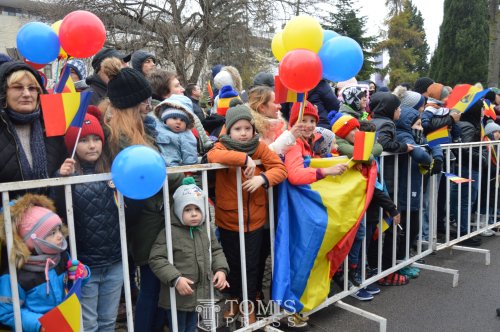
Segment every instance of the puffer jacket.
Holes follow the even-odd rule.
[[[157,120],[155,120],[157,135],[156,133],[155,141],[159,149],[162,156],[166,163],[167,167],[189,165],[197,164],[198,160],[197,141],[191,130],[186,130],[182,132],[176,133],[172,131],[163,123]]]
[[[176,292],[176,304],[178,310],[189,311],[194,311],[198,304],[198,300],[209,298],[211,281],[211,272],[223,271],[227,276],[229,272],[229,268],[221,246],[217,240],[212,229],[211,232],[211,241],[209,241],[205,225],[194,228],[182,225],[180,221],[171,210],[170,214],[171,218],[172,243],[173,257],[174,265],[169,263],[167,254],[166,235],[165,229],[158,234],[155,242],[152,247],[149,260],[149,264],[152,270],[161,282],[161,286],[158,306],[165,309],[170,309],[170,287],[173,287],[177,278],[182,276],[191,280],[195,283],[189,286],[194,290],[193,295],[185,296],[181,296]],[[210,267],[210,253],[212,258],[212,264]],[[211,253],[209,249],[211,246]]]
[[[223,229],[234,231],[238,231],[238,217],[236,179],[236,166],[245,167],[248,157],[246,153],[227,149],[221,142],[215,144],[214,148],[207,153],[208,161],[212,163],[222,163],[232,167],[225,169],[216,170],[216,209],[215,214],[216,224]],[[261,161],[263,163],[255,168],[254,176],[263,176],[266,183],[251,194],[243,189],[242,196],[244,219],[244,232],[250,232],[263,227],[267,219],[267,193],[266,188],[270,186],[275,186],[287,178],[287,172],[285,166],[277,154],[271,150],[264,142],[259,142],[258,147],[251,157],[252,159]],[[247,180],[242,173],[242,183]]]
[[[73,197],[73,207],[78,258],[85,264],[94,268],[108,266],[121,260],[121,252],[118,211],[117,207],[114,200],[114,190],[109,186],[107,182],[93,182],[74,185],[72,189]],[[95,174],[95,166],[86,164],[82,166],[83,175]]]
[[[319,180],[324,177],[319,169],[310,168],[304,165],[304,158],[320,157],[314,152],[317,151],[314,147],[318,145],[323,138],[321,134],[315,132],[314,135],[311,147],[305,140],[298,138],[295,145],[290,148],[285,155],[284,163],[288,173],[288,181],[293,185],[303,185],[310,184]]]
[[[322,79],[312,90],[308,93],[307,100],[316,106],[318,110],[319,119],[320,119],[316,126],[322,127],[327,129],[331,129],[330,121],[328,119],[328,115],[330,111],[335,110],[339,110],[340,104],[339,100],[336,97],[331,87],[326,81]]]
[[[407,194],[408,178],[411,180],[410,189],[410,199],[409,210],[414,211],[418,211],[420,206],[420,193],[422,181],[422,177],[419,169],[419,165],[429,168],[432,162],[431,156],[429,152],[426,148],[417,146],[412,133],[412,125],[420,116],[419,112],[411,108],[403,107],[400,119],[396,121],[397,135],[397,139],[402,143],[414,145],[414,149],[409,154],[411,157],[411,173],[408,175],[408,166],[409,158],[408,154],[404,154],[399,155],[399,174],[398,201],[401,210],[408,210]]]

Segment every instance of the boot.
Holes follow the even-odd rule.
[[[229,302],[229,304],[228,309],[224,312],[223,316],[225,320],[229,319],[233,319],[239,312],[239,299],[237,298],[230,298],[228,302]]]

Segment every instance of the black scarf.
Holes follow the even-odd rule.
[[[19,149],[19,156],[23,180],[42,179],[48,178],[47,163],[47,159],[42,125],[40,119],[41,112],[39,108],[34,112],[29,114],[19,113],[9,109],[4,109],[10,121],[7,121],[9,129],[13,135],[16,143]],[[32,158],[32,167],[30,167],[27,157],[16,131],[15,124],[31,124],[30,146]]]
[[[228,149],[247,153],[251,157],[255,152],[259,144],[259,136],[257,133],[252,139],[247,142],[241,142],[234,140],[228,135],[222,135],[219,139],[220,142]]]

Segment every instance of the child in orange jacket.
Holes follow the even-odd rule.
[[[219,142],[207,154],[209,162],[225,164],[233,168],[217,170],[216,175],[216,206],[215,215],[216,223],[219,228],[222,246],[228,262],[230,270],[228,281],[231,286],[228,290],[233,298],[229,310],[224,313],[224,319],[233,319],[238,313],[236,304],[242,298],[240,249],[239,244],[238,205],[237,198],[236,167],[244,167],[242,174],[242,194],[244,221],[246,264],[248,299],[252,301],[256,301],[258,268],[264,225],[267,219],[267,188],[278,184],[286,179],[287,171],[279,156],[268,147],[266,143],[259,141],[259,137],[255,132],[254,120],[247,106],[241,104],[230,108],[226,114],[226,133],[219,138]],[[249,323],[255,322],[255,314],[254,310],[249,310]],[[261,165],[257,166],[253,160],[261,160]]]

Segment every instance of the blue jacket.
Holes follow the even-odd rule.
[[[193,133],[189,130],[178,133],[173,132],[163,123],[159,120],[155,119],[155,127],[156,135],[154,138],[162,156],[166,163],[167,167],[173,166],[192,165],[198,163],[197,140]]]
[[[408,154],[403,154],[399,155],[399,171],[398,202],[401,210],[407,210],[407,193],[408,179],[411,179],[410,190],[410,211],[418,211],[420,206],[420,194],[422,186],[422,175],[419,170],[419,164],[429,167],[432,162],[431,154],[423,147],[419,147],[413,135],[411,126],[420,116],[419,112],[411,108],[403,106],[401,112],[400,119],[395,122],[397,131],[397,137],[398,141],[404,144],[409,144],[414,145],[414,149]],[[411,157],[410,176],[408,176],[408,168],[409,154]]]
[[[45,280],[45,272],[34,272],[23,270],[18,270],[18,284],[21,312],[22,326],[23,332],[39,332],[41,325],[38,320],[43,315],[61,303],[65,299],[66,266],[69,256],[66,252],[61,254],[61,258],[59,264],[49,270],[49,294],[47,294],[47,284]],[[11,290],[10,278],[8,274],[5,274],[0,277],[0,322],[5,325],[14,328],[15,324]],[[87,277],[84,283],[89,279]]]

